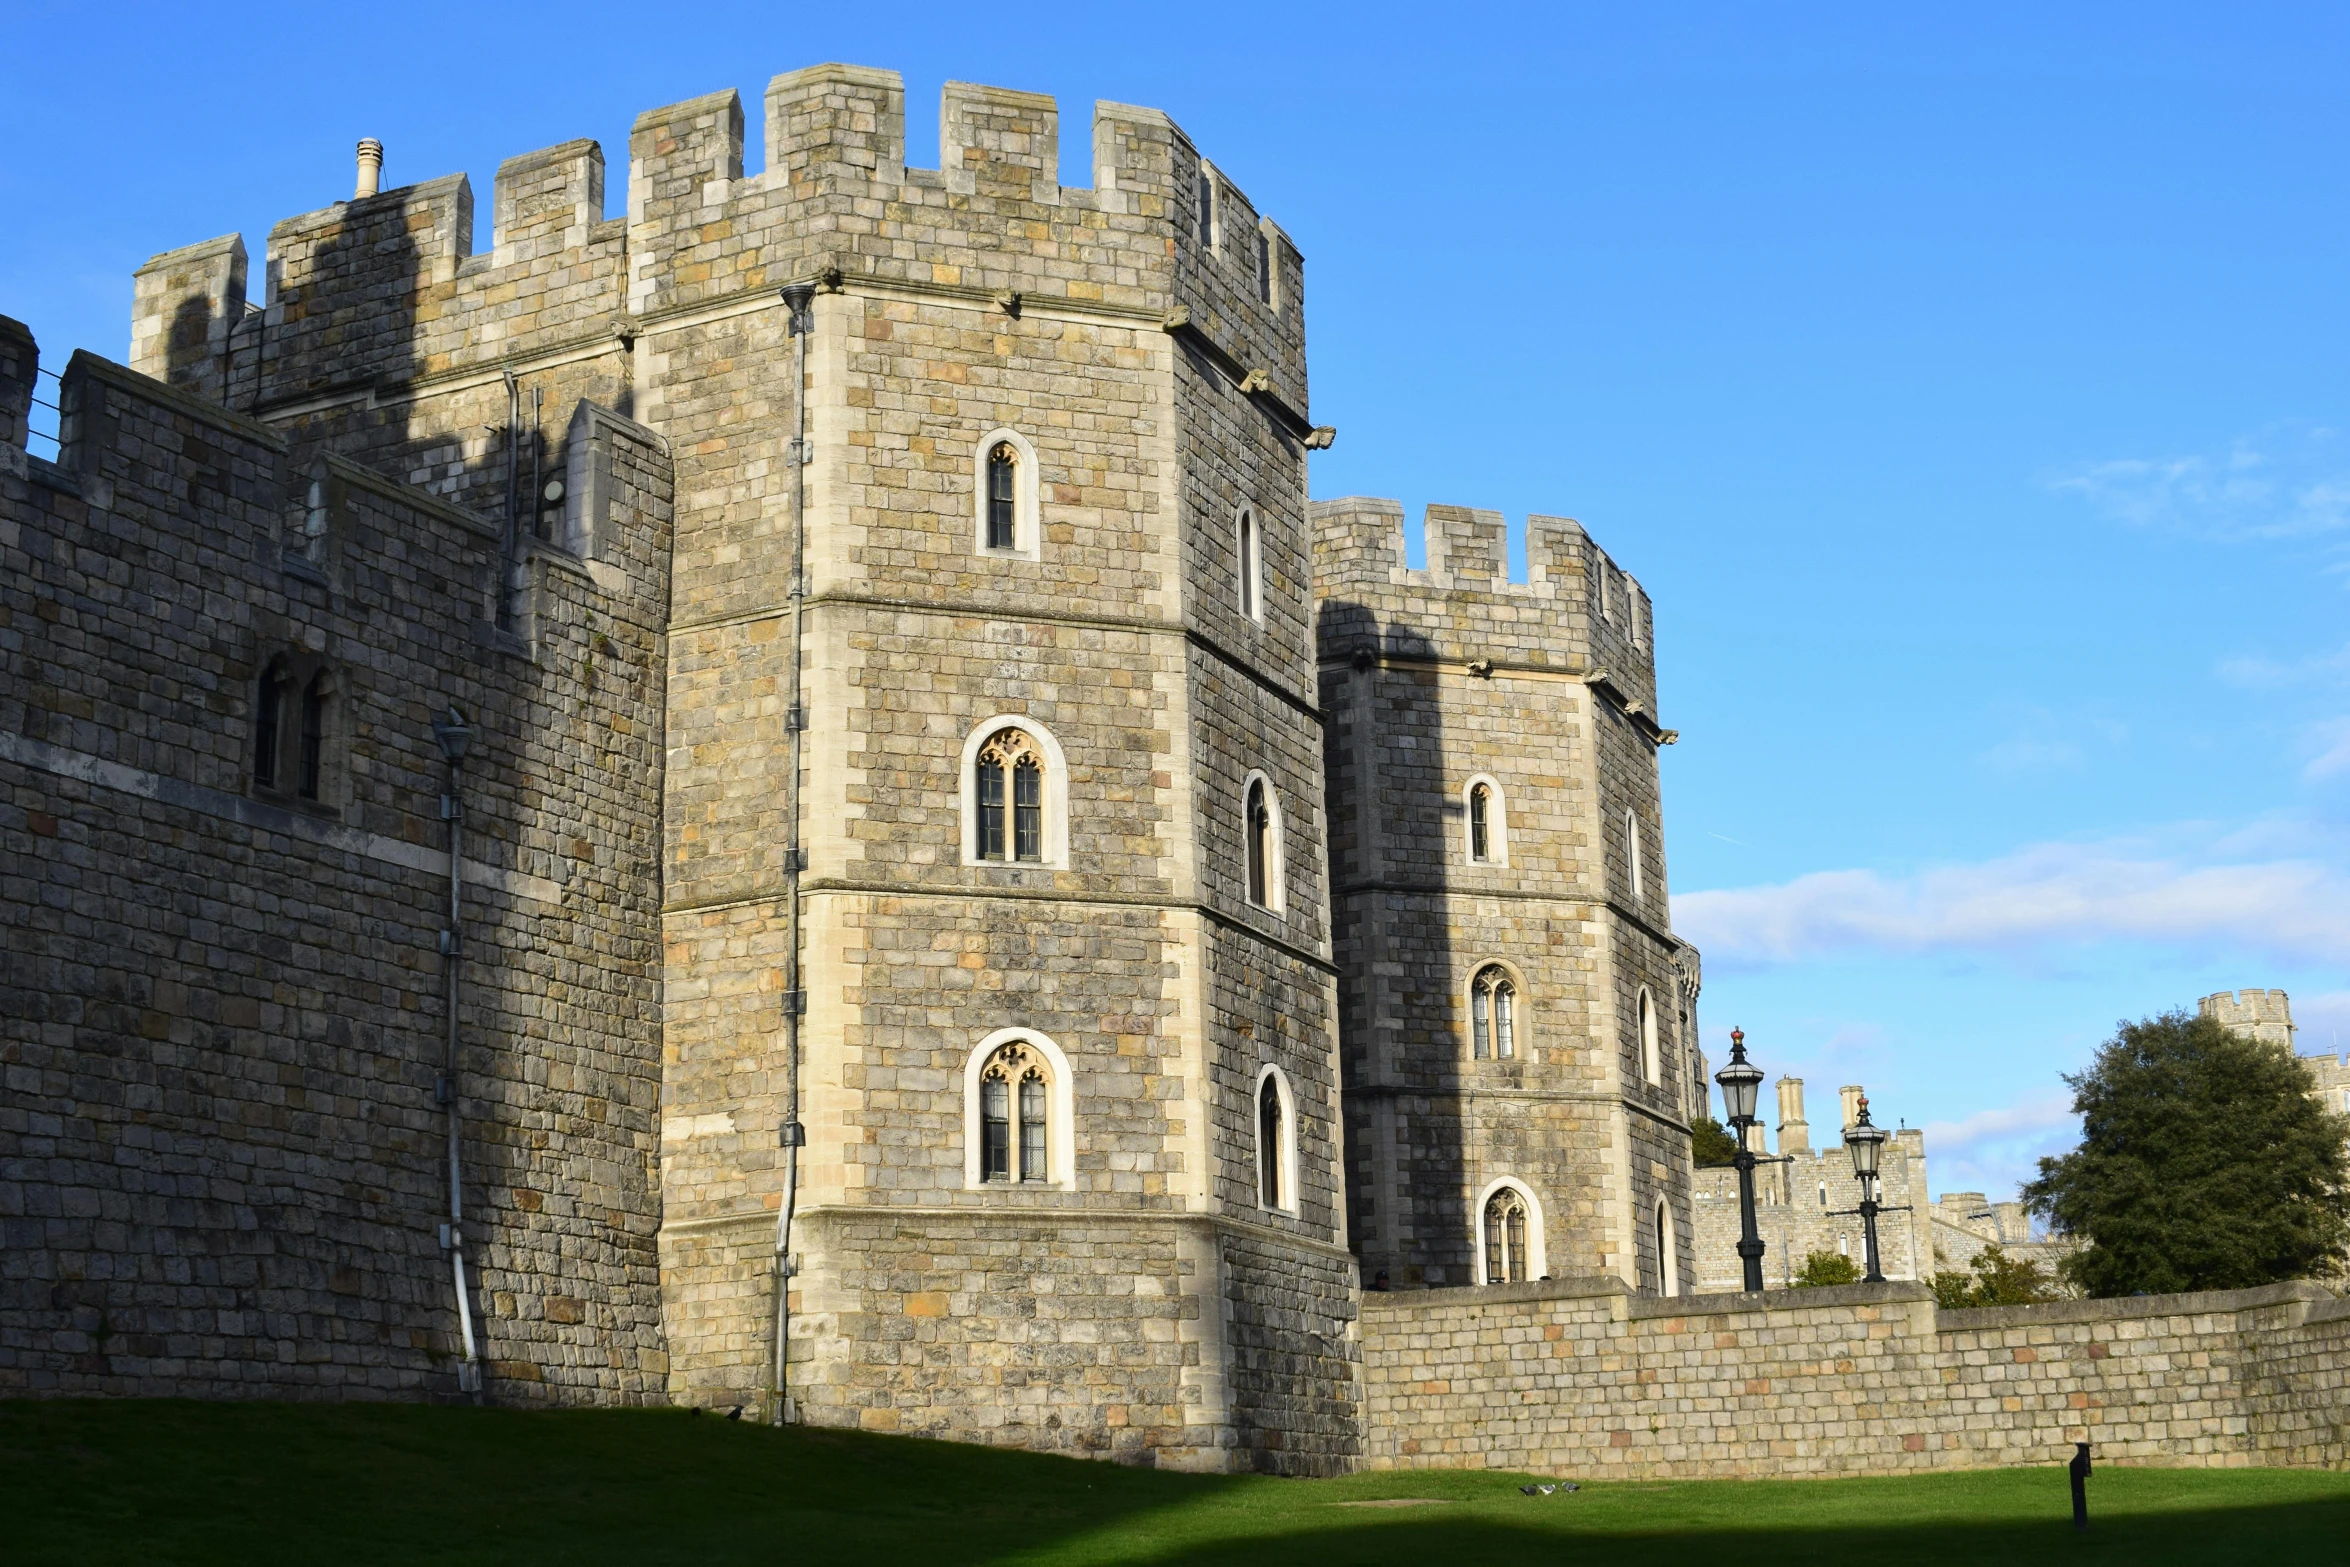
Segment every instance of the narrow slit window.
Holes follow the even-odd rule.
[[[987,462],[987,545],[989,549],[1010,550],[1017,547],[1018,455],[1009,442],[1001,442],[990,450]]]
[[[1001,1071],[993,1068],[981,1084],[982,1179],[988,1181],[1006,1181],[1010,1180],[1011,1130],[1009,1085]]]
[[[1239,514],[1237,526],[1239,605],[1242,614],[1253,619],[1260,617],[1259,571],[1258,564],[1260,554],[1256,524],[1252,510],[1244,508]]]
[[[263,672],[258,688],[255,727],[254,781],[260,788],[278,787],[281,713],[283,701],[283,682],[275,665]]]
[[[1042,860],[1042,771],[1034,755],[1024,755],[1016,762],[1013,772],[1014,800],[1014,856],[1017,860],[1033,862]]]
[[[1246,797],[1246,884],[1248,901],[1260,907],[1269,907],[1273,823],[1266,782],[1260,779],[1251,782]]]
[[[1043,1182],[1047,1175],[1047,1142],[1048,1120],[1046,1086],[1040,1073],[1032,1069],[1023,1076],[1019,1097],[1020,1125],[1020,1179],[1024,1182]]]
[[[1637,817],[1628,809],[1624,816],[1624,847],[1627,861],[1629,890],[1633,899],[1638,900],[1644,898],[1644,887],[1641,834]]]
[[[1469,806],[1471,858],[1474,863],[1488,863],[1491,858],[1490,821],[1492,791],[1488,785],[1478,784],[1470,791]]]
[[[1002,860],[1005,856],[1004,812],[1005,808],[1005,768],[1002,756],[991,749],[982,753],[977,763],[977,858],[984,860]]]
[[[1259,1169],[1261,1206],[1276,1210],[1284,1205],[1282,1186],[1282,1157],[1284,1149],[1284,1118],[1278,1083],[1268,1074],[1261,1084],[1259,1095]]]
[[[1258,290],[1261,303],[1269,307],[1273,302],[1274,292],[1271,248],[1268,236],[1261,229],[1256,236],[1256,254]]]
[[[1213,250],[1217,244],[1214,176],[1204,164],[1198,175],[1198,222],[1200,242],[1205,249]]]
[[[1650,992],[1644,988],[1638,994],[1636,1008],[1643,1080],[1652,1085],[1662,1085],[1661,1049],[1656,1011]]]
[[[320,790],[326,703],[325,674],[314,674],[303,690],[300,709],[298,794],[304,799],[315,801],[320,798]]]

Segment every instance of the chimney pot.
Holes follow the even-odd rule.
[[[381,142],[373,137],[361,139],[357,144],[357,177],[354,199],[369,197],[379,193],[383,150]]]

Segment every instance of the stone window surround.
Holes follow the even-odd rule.
[[[1040,1187],[1050,1190],[1075,1191],[1074,1160],[1073,1080],[1068,1058],[1056,1042],[1037,1030],[1011,1026],[986,1035],[970,1051],[964,1069],[964,1183],[967,1190],[1008,1193]],[[988,1062],[1001,1047],[1010,1043],[1026,1044],[1044,1059],[1047,1069],[1048,1116],[1047,1180],[1040,1183],[984,1182],[982,1169],[981,1078]]]
[[[1063,750],[1047,728],[1026,714],[995,714],[972,728],[963,746],[958,773],[960,857],[963,866],[1005,869],[1028,868],[1038,870],[1068,869],[1069,863],[1067,767]],[[1044,761],[1042,857],[1039,861],[982,860],[977,855],[977,760],[982,747],[999,731],[1016,728],[1033,740]]]
[[[1241,881],[1244,903],[1277,916],[1283,912],[1285,904],[1285,886],[1284,813],[1279,790],[1268,773],[1254,768],[1243,780],[1239,796],[1242,845]],[[1270,820],[1267,834],[1265,876],[1266,898],[1261,904],[1247,896],[1246,860],[1251,829],[1248,806],[1253,791],[1260,782],[1263,786]]]
[[[1464,862],[1471,865],[1506,867],[1508,863],[1508,814],[1506,793],[1497,779],[1485,772],[1469,776],[1462,786],[1461,801]],[[1481,860],[1474,854],[1473,794],[1480,785],[1490,790],[1486,856]]]
[[[1641,831],[1637,813],[1628,806],[1623,813],[1623,842],[1627,865],[1627,886],[1631,899],[1636,902],[1645,902],[1645,881],[1642,865],[1643,848]]]
[[[345,686],[333,664],[317,651],[297,645],[282,648],[262,659],[250,685],[253,721],[248,737],[244,774],[248,791],[257,798],[309,812],[333,812],[343,802],[343,760],[345,716]],[[320,755],[316,795],[303,796],[299,789],[302,696],[313,680],[322,680],[319,734]],[[258,776],[257,759],[263,693],[274,683],[279,693],[273,777],[265,781]]]
[[[1039,465],[1034,445],[1021,433],[1006,427],[987,431],[974,447],[972,466],[974,554],[985,558],[1039,560],[1041,556],[1041,533]],[[1011,549],[990,548],[987,541],[988,477],[989,456],[998,445],[1010,445],[1016,455],[1015,472],[1014,545]]]
[[[1496,1193],[1506,1188],[1516,1193],[1527,1208],[1527,1276],[1529,1283],[1549,1277],[1546,1252],[1546,1224],[1539,1199],[1527,1183],[1513,1176],[1502,1176],[1489,1181],[1477,1194],[1469,1211],[1471,1230],[1470,1242],[1471,1254],[1475,1259],[1474,1282],[1482,1285],[1489,1276],[1488,1259],[1485,1248],[1484,1219],[1486,1208]]]
[[[1461,983],[1464,1022],[1463,1059],[1474,1064],[1478,1059],[1474,1053],[1474,1010],[1477,1004],[1477,982],[1487,971],[1498,970],[1515,989],[1512,1025],[1512,1055],[1508,1057],[1491,1056],[1485,1059],[1532,1061],[1535,1057],[1532,1026],[1532,1010],[1525,976],[1515,962],[1497,957],[1480,957],[1467,964]]]
[[[1660,1196],[1654,1203],[1652,1230],[1658,1243],[1660,1293],[1668,1297],[1681,1294],[1677,1253],[1677,1226],[1668,1203]]]
[[[1249,1112],[1252,1126],[1251,1147],[1261,1163],[1261,1118],[1258,1109],[1267,1079],[1273,1082],[1280,1101],[1282,1117],[1282,1146],[1278,1151],[1281,1204],[1270,1206],[1263,1204],[1260,1181],[1257,1196],[1260,1210],[1297,1218],[1301,1213],[1298,1173],[1298,1124],[1294,1089],[1285,1072],[1273,1063],[1261,1064],[1253,1080],[1249,1101]]]

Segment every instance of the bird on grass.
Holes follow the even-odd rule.
[[[737,1405],[731,1407],[726,1418],[731,1421],[739,1421],[742,1416],[744,1406]]]

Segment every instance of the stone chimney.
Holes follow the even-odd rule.
[[[1864,1088],[1860,1085],[1842,1085],[1839,1091],[1841,1100],[1842,1128],[1848,1130],[1857,1123],[1860,1111],[1860,1102],[1864,1094]]]
[[[1782,1155],[1808,1154],[1811,1150],[1803,1097],[1803,1080],[1783,1075],[1776,1084],[1779,1114],[1778,1135],[1778,1151]]]

